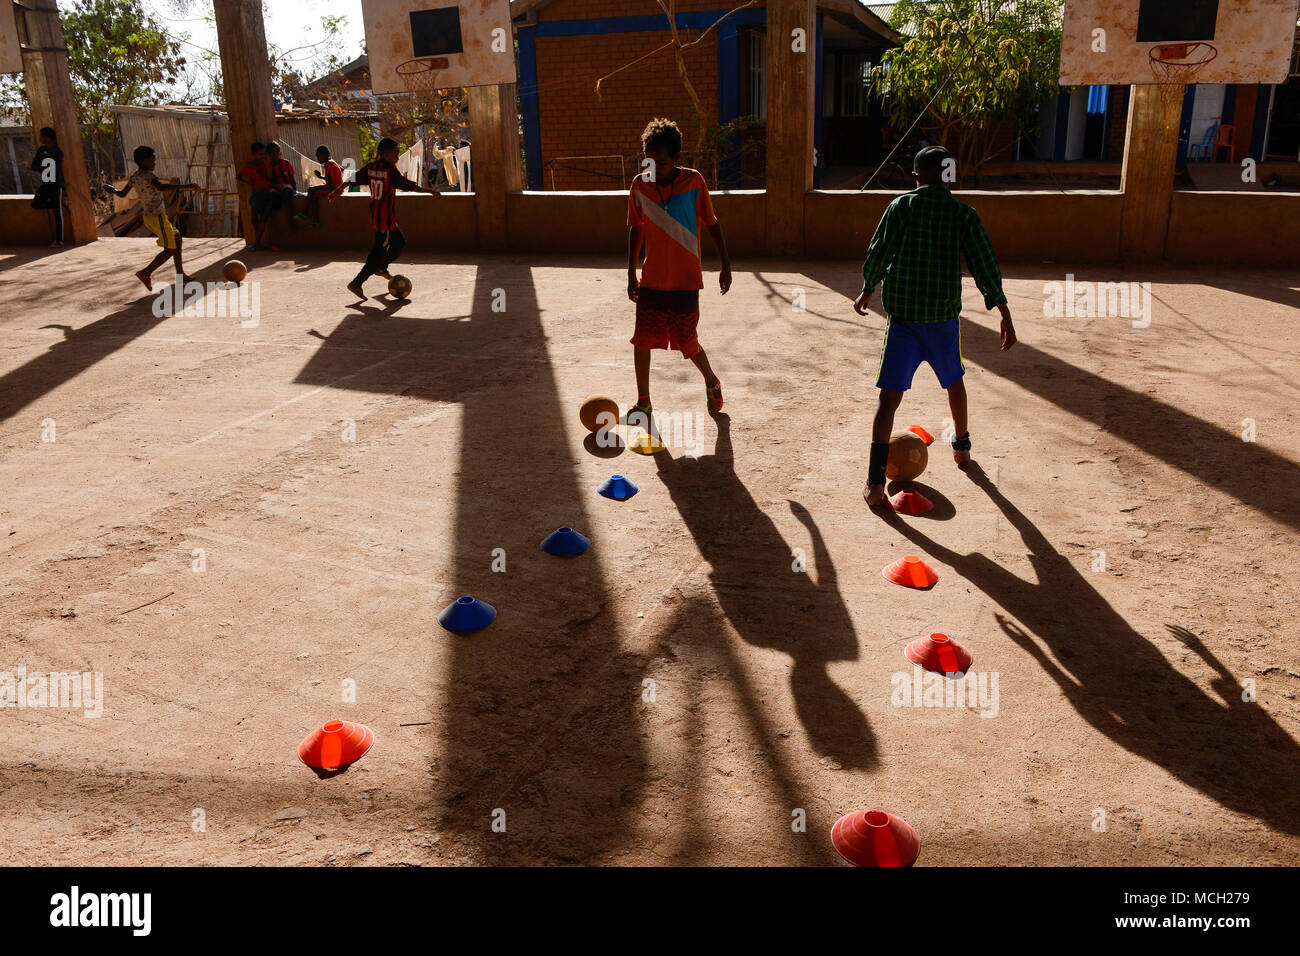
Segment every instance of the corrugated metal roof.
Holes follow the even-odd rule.
[[[192,122],[217,122],[224,123],[228,120],[222,105],[160,104],[152,106],[134,106],[112,105],[109,110],[119,114],[148,115],[163,117],[183,117]],[[276,112],[277,123],[289,123],[307,120],[356,120],[378,119],[377,113],[348,110],[343,112],[311,107],[307,108],[282,108]]]

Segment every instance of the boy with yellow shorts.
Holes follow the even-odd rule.
[[[155,176],[156,154],[149,146],[138,146],[133,153],[133,159],[138,168],[121,190],[111,190],[121,199],[134,190],[142,208],[143,224],[155,235],[162,250],[145,269],[140,270],[136,275],[148,290],[152,291],[151,274],[169,258],[174,258],[178,284],[183,286],[185,280],[182,261],[182,239],[167,215],[164,190],[193,190],[198,188],[194,183],[184,184],[163,183]]]

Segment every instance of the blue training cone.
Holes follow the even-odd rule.
[[[541,544],[541,548],[549,554],[560,556],[569,556],[579,554],[588,549],[590,545],[590,540],[581,534],[568,527],[561,527],[549,535]]]
[[[494,621],[497,615],[496,609],[489,604],[471,596],[462,596],[443,610],[438,617],[439,624],[446,629],[455,632],[463,632],[481,629]]]
[[[624,501],[637,494],[639,489],[634,483],[622,475],[613,475],[599,486],[598,492],[601,496],[620,501]]]

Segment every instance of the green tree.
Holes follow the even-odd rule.
[[[900,0],[891,16],[891,26],[908,39],[900,46],[889,50],[872,72],[872,92],[883,96],[893,125],[901,134],[921,114],[920,128],[935,131],[937,138],[955,154],[959,171],[970,171],[978,184],[982,166],[996,156],[998,124],[1009,121],[1028,131],[1037,126],[1037,111],[1046,98],[1058,92],[1062,0]]]
[[[110,109],[111,105],[141,105],[157,103],[169,85],[176,81],[185,63],[179,44],[167,34],[166,27],[145,10],[139,0],[76,0],[60,13],[82,130],[92,147],[94,166],[111,175],[114,171],[113,145],[117,137],[117,119]]]

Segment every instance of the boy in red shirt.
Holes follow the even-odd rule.
[[[634,178],[629,195],[628,296],[636,305],[636,327],[632,339],[638,400],[628,413],[629,420],[639,412],[648,423],[652,410],[649,387],[651,349],[677,349],[685,359],[691,359],[704,376],[708,410],[712,415],[722,410],[723,398],[719,381],[696,337],[699,314],[699,292],[703,287],[699,229],[701,222],[707,229],[721,259],[719,285],[724,296],[732,284],[731,266],[725,240],[711,203],[706,181],[698,171],[675,165],[683,147],[681,133],[675,122],[667,119],[653,119],[641,134],[644,154],[655,166]],[[637,260],[644,243],[645,255],[639,281],[637,275]]]
[[[309,187],[307,191],[307,214],[295,214],[294,219],[300,221],[310,218],[312,227],[317,228],[321,226],[319,214],[320,197],[342,192],[343,182],[343,172],[341,166],[331,158],[330,150],[322,144],[316,151],[316,157],[323,170],[314,172],[316,178],[323,180],[323,184]]]
[[[270,201],[268,213],[268,221],[281,208],[288,210],[290,214],[290,229],[296,228],[292,218],[293,199],[296,195],[296,178],[292,163],[282,158],[282,150],[278,143],[272,141],[267,143],[266,150],[268,175],[270,182]]]
[[[377,145],[378,158],[357,171],[355,182],[369,187],[372,226],[375,232],[375,242],[362,269],[347,289],[360,299],[367,299],[361,285],[374,274],[387,279],[393,278],[386,268],[399,256],[405,245],[404,237],[397,225],[395,210],[396,191],[400,189],[438,196],[435,190],[422,187],[402,176],[395,166],[400,145],[392,138],[384,138]]]
[[[269,223],[270,183],[266,162],[266,149],[264,144],[259,141],[252,144],[250,161],[239,169],[236,179],[249,185],[251,190],[249,200],[254,226],[254,236],[252,242],[246,245],[246,251],[256,250],[263,247],[266,230]]]

